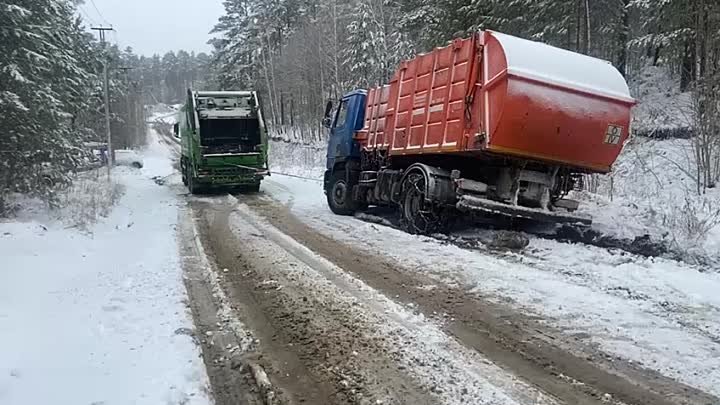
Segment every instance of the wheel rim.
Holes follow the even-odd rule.
[[[335,183],[331,192],[333,201],[336,206],[345,206],[345,201],[347,190],[347,186],[344,180],[340,180]]]

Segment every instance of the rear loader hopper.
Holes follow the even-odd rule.
[[[337,213],[349,213],[367,205],[398,204],[410,231],[427,232],[441,224],[444,218],[465,211],[525,218],[546,222],[591,223],[591,219],[574,213],[579,203],[565,198],[582,174],[609,172],[629,134],[631,108],[635,103],[621,74],[609,62],[543,44],[491,31],[482,31],[469,38],[454,40],[450,45],[402,62],[389,84],[366,90],[357,90],[344,96],[333,118],[327,115],[325,121],[331,130],[325,186],[329,205]]]

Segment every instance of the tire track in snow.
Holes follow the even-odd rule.
[[[298,220],[284,208],[275,203],[259,199],[252,204],[253,209],[284,232],[381,291],[399,298],[405,302],[418,305],[426,313],[447,313],[456,320],[449,322],[447,329],[466,344],[489,356],[494,361],[505,366],[568,403],[604,403],[605,394],[610,394],[612,398],[628,403],[647,404],[705,404],[718,402],[715,397],[653,372],[606,355],[567,336],[508,307],[484,300],[473,292],[438,287],[428,292],[423,287],[438,283],[422,275],[422,271],[415,271],[383,258],[375,257],[372,252],[359,251],[348,245],[337,242]]]

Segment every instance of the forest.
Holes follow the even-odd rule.
[[[160,103],[180,103],[188,87],[200,86],[201,73],[208,64],[211,56],[181,51],[149,56],[136,55],[130,47],[122,49],[110,40],[102,43],[77,11],[76,2],[64,0],[2,0],[0,6],[3,22],[0,26],[0,122],[4,130],[0,135],[0,210],[3,211],[3,197],[11,193],[21,193],[36,196],[51,202],[58,187],[70,183],[74,174],[88,163],[88,142],[103,142],[105,138],[103,87],[103,62],[108,64],[111,126],[114,147],[129,148],[143,145],[145,141],[145,106]]]
[[[693,93],[692,135],[705,186],[713,186],[720,175],[720,107],[720,3],[715,0],[242,0],[224,0],[225,13],[209,35],[210,53],[171,52],[164,55],[141,56],[116,44],[99,42],[76,9],[77,0],[0,0],[0,9],[5,21],[0,27],[0,117],[4,130],[0,135],[0,195],[11,192],[49,194],[51,187],[42,186],[49,173],[68,181],[81,164],[83,142],[103,140],[102,64],[107,60],[110,72],[112,132],[119,147],[134,147],[144,142],[144,105],[182,102],[186,88],[259,90],[268,122],[274,135],[306,142],[322,141],[325,134],[320,121],[326,99],[336,99],[349,90],[387,82],[400,60],[448,43],[452,39],[480,29],[492,29],[606,59],[630,80],[649,66],[663,66],[679,83],[681,90]],[[643,135],[654,136],[654,129]]]
[[[357,0],[353,1],[321,0],[310,1],[226,0],[226,13],[215,28],[213,64],[216,84],[222,88],[251,86],[263,90],[271,120],[278,128],[303,126],[305,138],[322,137],[317,118],[322,112],[323,100],[337,97],[351,89],[387,82],[400,60],[448,43],[453,38],[463,36],[480,29],[490,29],[546,43],[611,61],[629,80],[647,65],[665,65],[679,78],[683,92],[692,86],[700,98],[709,97],[717,84],[720,41],[720,4],[712,0],[434,0]]]

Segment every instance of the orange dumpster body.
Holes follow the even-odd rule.
[[[636,102],[630,97],[626,81],[614,67],[605,61],[542,44],[490,31],[482,31],[467,39],[459,39],[446,46],[402,63],[389,84],[368,90],[364,126],[355,136],[363,151],[384,150],[391,159],[418,155],[456,155],[525,160],[580,172],[609,172],[629,134],[631,108]]]

